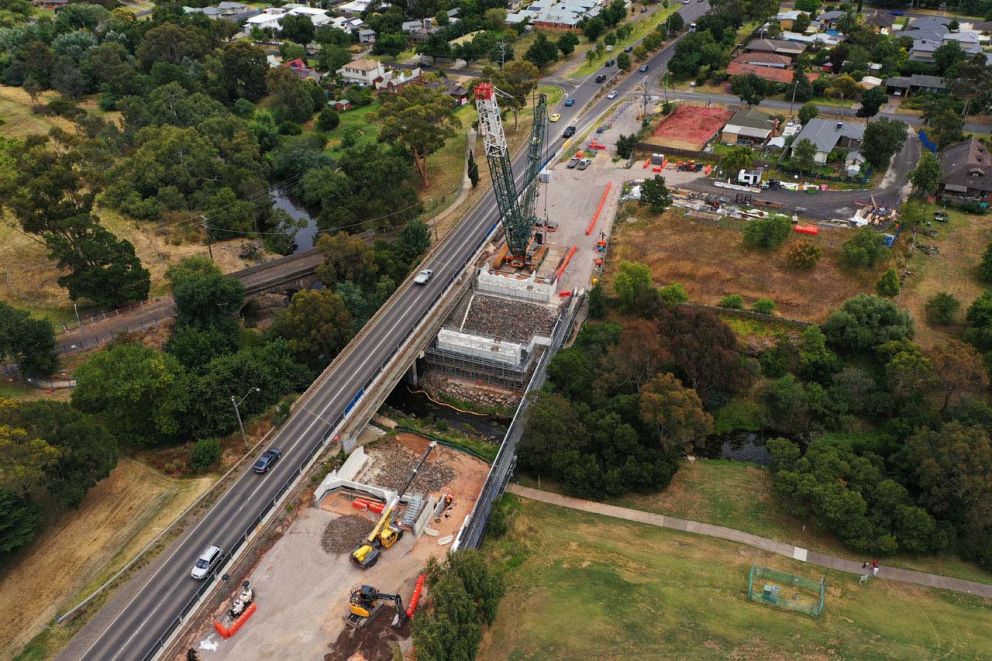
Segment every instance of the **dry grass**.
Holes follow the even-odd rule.
[[[662,285],[677,282],[685,287],[692,301],[712,305],[728,294],[740,294],[748,305],[760,298],[767,297],[775,301],[780,316],[812,322],[823,322],[830,311],[855,294],[872,289],[884,267],[871,271],[849,271],[838,266],[840,246],[849,235],[847,231],[827,229],[816,237],[805,237],[823,247],[823,257],[813,271],[803,272],[790,268],[785,259],[785,247],[773,252],[744,248],[737,224],[729,222],[719,226],[687,219],[678,211],[670,210],[660,216],[646,215],[641,219],[620,224],[613,240],[613,259],[609,260],[607,278],[611,279],[618,263],[624,260],[637,261],[650,265],[655,282]]]
[[[31,110],[31,98],[22,88],[0,85],[0,136],[19,139],[32,134],[44,134],[54,127],[70,130],[74,124],[63,118],[54,116],[49,117],[33,114]],[[47,102],[58,95],[54,92],[46,92],[39,95],[39,103]]]
[[[931,348],[940,343],[947,333],[958,333],[963,329],[963,325],[943,329],[930,326],[926,321],[924,307],[927,300],[937,292],[946,292],[955,296],[962,304],[961,322],[968,305],[985,290],[977,278],[977,269],[982,254],[992,237],[992,228],[986,218],[951,211],[949,224],[945,227],[937,225],[940,236],[936,238],[919,236],[920,243],[936,244],[940,250],[939,256],[927,256],[915,251],[907,258],[907,268],[914,273],[903,284],[897,303],[908,310],[913,316],[917,330],[916,341],[925,348]]]
[[[80,509],[66,513],[61,521],[56,521],[24,552],[11,559],[0,578],[0,609],[4,614],[0,628],[0,656],[11,658],[17,650],[38,634],[57,612],[67,609],[83,596],[83,589],[91,589],[118,569],[209,486],[213,479],[177,480],[167,478],[135,460],[123,459],[109,477],[92,489]]]

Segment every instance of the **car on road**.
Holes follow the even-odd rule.
[[[576,134],[576,126],[568,126],[563,133],[563,138],[569,138]]]
[[[649,69],[649,65],[645,64],[639,67],[639,71],[643,73],[648,71]]]
[[[939,222],[948,222],[949,219],[947,213],[943,211],[935,211],[934,214],[934,219]]]
[[[424,285],[433,277],[434,273],[431,269],[425,269],[420,271],[414,279],[413,282],[418,285]]]
[[[606,75],[604,74],[598,74],[595,80],[596,83],[603,83],[606,79]]]
[[[591,164],[591,159],[584,158],[579,161],[576,167],[580,170],[584,170],[588,168]]]
[[[561,118],[561,114],[559,113],[553,113],[549,115],[549,121],[552,122],[558,122]]]
[[[576,100],[572,97],[567,97],[564,102],[564,107],[569,107],[574,106]]]
[[[634,47],[634,46],[631,45],[624,48],[624,52],[629,54],[630,53],[633,51]]]
[[[276,448],[271,448],[263,453],[255,463],[252,470],[256,473],[261,474],[267,473],[278,461],[281,457],[282,451]]]
[[[608,100],[609,99],[613,99],[617,98],[618,94],[619,93],[615,90],[611,90],[607,95]]]
[[[219,546],[211,545],[202,553],[196,561],[191,572],[192,578],[196,580],[204,580],[218,565],[224,554],[223,550]]]
[[[565,166],[569,169],[573,169],[578,166],[582,159],[576,157],[572,157]]]

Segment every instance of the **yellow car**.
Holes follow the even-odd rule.
[[[549,117],[549,121],[552,122],[557,122],[559,121],[561,117],[560,113],[552,113]]]

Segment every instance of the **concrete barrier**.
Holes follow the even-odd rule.
[[[432,519],[437,505],[437,496],[431,495],[428,499],[426,506],[424,507],[414,525],[413,530],[416,537],[418,537],[422,534],[424,529]]]
[[[369,460],[368,456],[365,452],[363,447],[359,446],[351,453],[341,467],[334,472],[339,477],[346,480],[353,480],[367,464]]]

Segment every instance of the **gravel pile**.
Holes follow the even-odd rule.
[[[410,450],[398,442],[388,442],[367,451],[372,459],[370,472],[360,478],[363,482],[395,491],[399,491],[406,483],[421,455]],[[435,460],[432,455],[427,461],[408,490],[409,493],[434,493],[439,491],[453,479],[455,472],[443,461]]]
[[[525,343],[530,341],[534,334],[549,335],[558,315],[558,307],[552,306],[521,302],[481,295],[477,295],[463,327],[464,332],[475,332],[485,335],[510,341]]]
[[[322,548],[328,553],[343,553],[353,551],[362,539],[368,536],[376,523],[361,516],[353,515],[347,515],[336,518],[328,523],[322,535]]]

